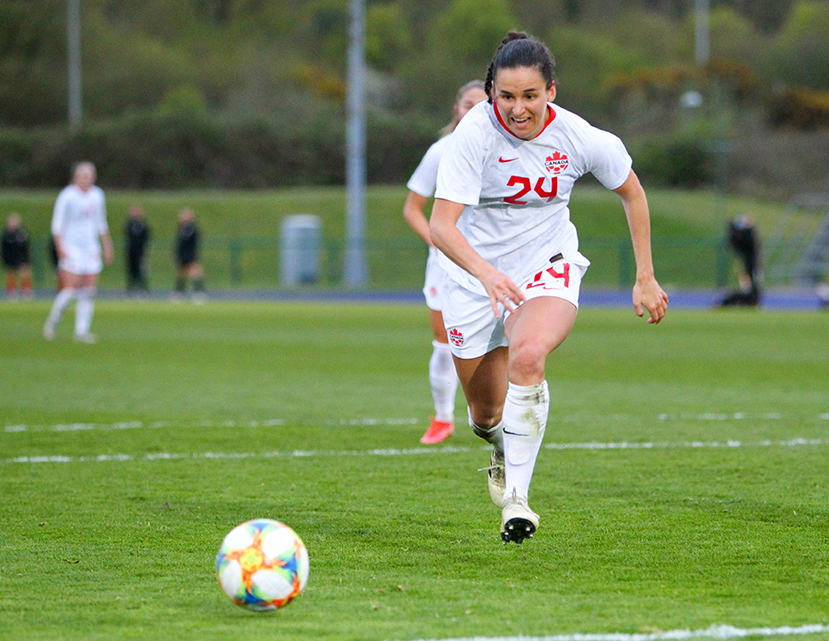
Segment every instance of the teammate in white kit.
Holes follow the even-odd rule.
[[[460,121],[472,107],[487,99],[483,81],[475,80],[466,84],[458,91],[453,109],[453,119],[442,131],[443,136],[431,146],[407,184],[410,191],[404,206],[404,218],[412,228],[429,246],[425,280],[423,291],[429,311],[433,335],[433,352],[429,362],[429,378],[435,409],[435,419],[421,439],[422,443],[440,443],[454,432],[454,409],[458,380],[448,343],[448,339],[441,311],[441,286],[445,272],[439,264],[438,253],[431,242],[428,223],[423,210],[429,199],[434,195],[439,164],[450,135]]]
[[[96,169],[90,161],[76,164],[73,174],[73,182],[61,191],[55,203],[51,228],[59,260],[58,266],[64,286],[57,295],[43,330],[46,340],[54,340],[57,324],[66,308],[76,298],[74,339],[78,342],[95,343],[97,338],[89,332],[94,311],[94,300],[99,275],[104,264],[111,264],[114,253],[107,223],[104,191],[94,184],[96,179]]]
[[[509,32],[490,63],[486,84],[489,101],[475,106],[454,131],[441,162],[430,226],[432,243],[443,253],[442,262],[447,273],[443,295],[443,315],[459,377],[466,396],[472,430],[494,445],[488,479],[490,495],[502,511],[501,528],[503,542],[521,542],[535,533],[540,519],[528,506],[529,486],[546,425],[550,401],[545,374],[545,359],[566,339],[576,319],[580,282],[590,262],[579,253],[577,231],[570,221],[568,203],[574,180],[588,172],[621,197],[629,225],[636,263],[633,305],[638,316],[649,313],[649,323],[659,323],[666,313],[668,298],[654,277],[650,240],[650,216],[646,198],[623,143],[615,136],[594,127],[576,115],[554,104],[556,89],[553,57],[545,45],[523,33]]]

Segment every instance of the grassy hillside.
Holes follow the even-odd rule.
[[[143,206],[154,236],[150,259],[150,281],[152,288],[168,289],[172,282],[171,250],[178,210],[186,206],[195,209],[205,240],[204,258],[208,287],[279,287],[279,249],[280,225],[284,217],[294,214],[312,214],[321,217],[324,241],[321,256],[321,286],[338,286],[342,270],[342,252],[345,233],[345,190],[315,187],[251,192],[186,191],[182,192],[130,192],[107,190],[108,216],[115,242],[120,242],[127,209],[133,202]],[[770,233],[783,206],[778,203],[737,198],[722,198],[710,192],[681,192],[665,190],[650,190],[655,258],[659,275],[666,286],[713,287],[724,272],[719,247],[726,222],[736,214],[747,212],[756,216],[761,235]],[[425,249],[402,219],[402,207],[407,192],[403,186],[379,186],[368,189],[366,233],[372,288],[420,288]],[[627,226],[619,199],[612,193],[588,184],[577,186],[571,203],[572,217],[579,230],[583,251],[593,262],[584,287],[615,286],[628,283],[632,273]],[[16,211],[23,216],[42,267],[55,192],[8,191],[0,193],[0,213]],[[102,275],[103,287],[120,287],[124,283],[120,259]],[[42,285],[48,280],[44,268],[36,271]]]

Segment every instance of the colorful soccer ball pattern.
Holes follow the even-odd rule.
[[[216,562],[217,578],[225,594],[237,605],[256,611],[267,611],[284,607],[299,595],[305,587],[309,572],[309,560],[306,546],[291,528],[280,522],[268,519],[256,519],[241,524],[229,532],[221,545]]]

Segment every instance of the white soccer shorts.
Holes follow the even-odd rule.
[[[102,271],[103,267],[100,251],[86,249],[82,249],[70,246],[65,246],[64,249],[66,256],[60,259],[59,264],[60,269],[76,275],[85,275],[98,274]]]
[[[446,273],[439,263],[439,254],[437,249],[430,247],[427,262],[423,292],[428,308],[435,311],[442,311],[441,294],[444,278]]]
[[[446,278],[443,289],[443,316],[452,353],[459,358],[466,359],[477,358],[499,347],[508,346],[504,324],[510,313],[499,305],[501,313],[499,319],[494,316],[489,297],[466,289],[450,278]],[[584,256],[578,253],[565,259],[557,256],[539,269],[533,276],[519,286],[527,300],[545,296],[561,298],[578,307],[580,285],[590,263]]]

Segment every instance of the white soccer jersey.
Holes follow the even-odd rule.
[[[409,190],[427,198],[433,196],[435,192],[440,161],[447,147],[451,134],[441,138],[430,146],[420,163],[407,184]],[[426,274],[423,291],[427,306],[434,311],[442,311],[441,285],[445,272],[442,266],[441,252],[430,246],[426,269]]]
[[[523,140],[511,134],[501,120],[494,105],[484,102],[475,106],[462,120],[449,140],[439,168],[435,197],[466,205],[457,226],[470,244],[483,258],[518,284],[526,280],[554,255],[560,253],[567,257],[578,253],[578,239],[575,227],[570,220],[568,204],[575,180],[590,172],[608,189],[620,188],[629,175],[633,163],[620,139],[612,134],[594,127],[577,115],[552,103],[548,105],[551,117],[540,134],[531,140]],[[442,265],[451,278],[469,290],[486,293],[479,281],[443,255]]]
[[[105,197],[103,190],[93,185],[86,193],[75,185],[69,185],[61,191],[55,203],[51,229],[53,235],[60,236],[66,249],[100,255],[100,236],[109,232],[106,217]]]
[[[439,164],[451,136],[452,135],[441,138],[430,146],[417,168],[406,185],[408,189],[424,197],[430,197],[434,195],[436,187]]]

